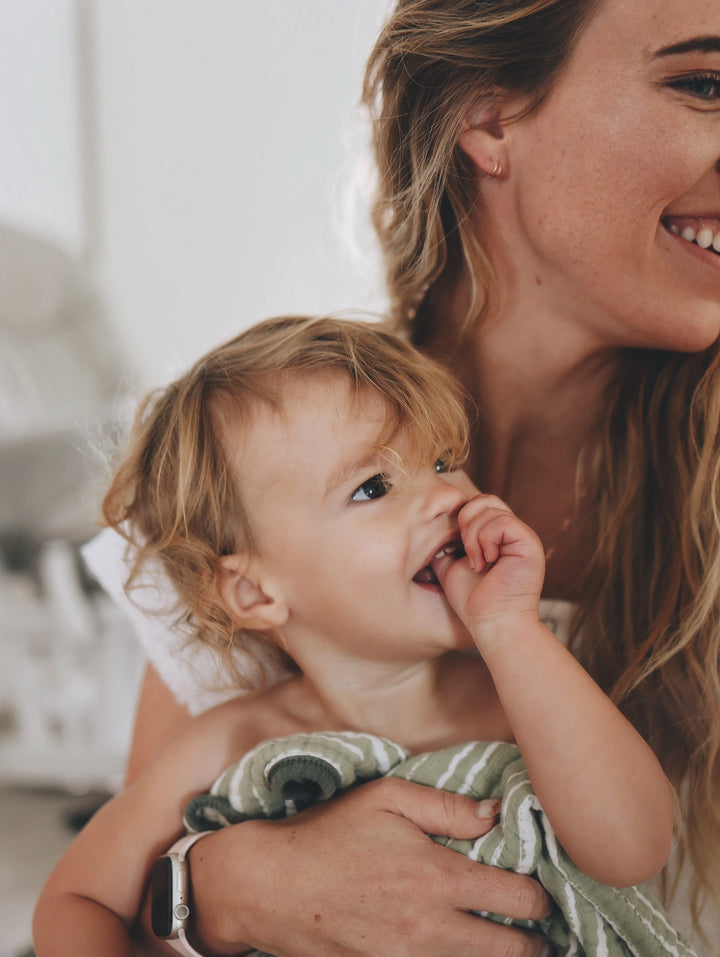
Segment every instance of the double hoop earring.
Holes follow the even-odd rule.
[[[503,167],[501,162],[496,158],[493,161],[493,168],[489,171],[489,175],[496,178],[500,176],[503,171]]]

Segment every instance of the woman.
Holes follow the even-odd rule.
[[[686,826],[680,857],[687,860],[672,916],[698,918],[703,902],[720,900],[720,498],[720,397],[717,341],[720,325],[720,158],[720,8],[715,0],[643,0],[400,0],[371,55],[364,98],[373,111],[379,183],[375,220],[384,252],[394,320],[454,371],[480,407],[470,471],[480,488],[499,494],[542,536],[548,558],[545,597],[573,602],[572,647],[650,742],[682,796]],[[196,918],[192,941],[203,954],[237,954],[245,942],[279,955],[402,954],[539,954],[542,941],[464,914],[469,908],[540,917],[548,902],[534,883],[441,854],[418,830],[452,832],[453,817],[469,813],[462,801],[441,806],[435,793],[372,787],[287,822],[242,824],[206,839],[190,855]],[[134,769],[185,715],[152,671],[143,690],[133,757]],[[718,948],[720,917],[708,903],[700,916]]]

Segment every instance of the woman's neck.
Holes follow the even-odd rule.
[[[551,597],[569,597],[566,582],[577,580],[577,563],[589,557],[591,512],[591,475],[587,470],[606,405],[606,394],[620,353],[592,340],[575,321],[514,309],[486,317],[481,324],[462,332],[462,319],[465,303],[461,287],[448,305],[447,318],[426,347],[452,370],[477,405],[478,414],[472,437],[468,471],[480,489],[502,496],[520,517],[537,531],[552,559],[548,564],[545,594]]]

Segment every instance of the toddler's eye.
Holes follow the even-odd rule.
[[[382,474],[376,474],[359,486],[351,495],[351,500],[357,502],[374,500],[382,497],[390,491],[391,483],[388,477]]]
[[[452,463],[451,453],[448,451],[445,455],[437,459],[434,465],[435,471],[439,473],[446,473],[455,470],[455,466]]]

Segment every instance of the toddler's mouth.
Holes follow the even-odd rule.
[[[464,547],[460,537],[447,543],[438,550],[427,565],[422,568],[413,578],[413,582],[423,585],[428,585],[439,586],[439,581],[433,568],[433,563],[447,556],[451,556],[457,559],[464,557],[465,553]]]

